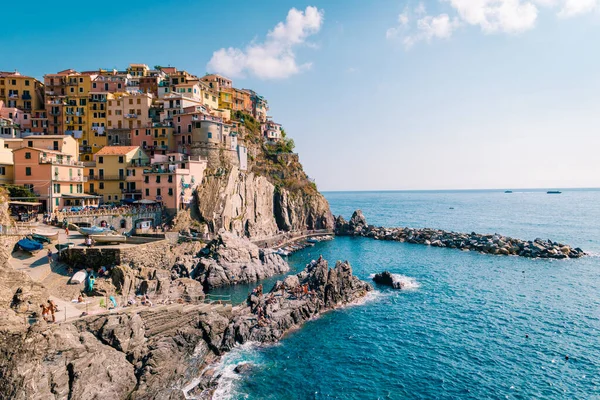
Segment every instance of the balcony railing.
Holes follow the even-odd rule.
[[[130,119],[134,119],[138,118],[138,115],[136,114],[127,114],[126,113],[125,118]]]
[[[74,176],[62,177],[58,175],[54,175],[54,181],[67,182],[87,182],[88,178],[84,176]]]
[[[78,161],[72,160],[68,161],[66,160],[62,160],[47,158],[40,158],[39,163],[42,164],[65,165],[63,166],[78,166],[83,167],[83,163]]]
[[[22,99],[25,100],[31,100],[32,98],[30,94],[26,93],[25,92],[22,96]]]
[[[90,175],[88,176],[89,180],[100,181],[122,181],[126,180],[126,176],[124,175]]]
[[[80,146],[80,153],[82,153],[87,154],[92,153],[92,147],[90,146]]]
[[[141,189],[136,189],[126,188],[128,189],[123,189],[120,191],[124,194],[141,194]]]

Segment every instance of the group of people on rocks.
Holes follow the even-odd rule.
[[[56,315],[55,315],[58,311],[58,307],[55,303],[54,301],[49,299],[46,304],[40,304],[41,314],[44,321],[53,323],[56,322]]]

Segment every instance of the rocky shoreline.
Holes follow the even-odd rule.
[[[335,230],[336,235],[372,238],[378,240],[384,240],[458,249],[465,251],[476,251],[487,254],[500,255],[511,255],[532,258],[557,259],[578,258],[584,256],[585,252],[581,249],[549,240],[536,239],[532,241],[526,241],[497,234],[489,235],[473,233],[460,233],[426,228],[422,229],[408,228],[387,228],[368,225],[366,219],[361,211],[357,209],[348,222],[341,216],[336,217]]]
[[[284,281],[277,282],[268,294],[252,293],[245,304],[234,308],[232,320],[223,335],[223,339],[220,349],[221,354],[231,350],[234,346],[248,342],[270,343],[277,342],[288,332],[300,326],[305,322],[318,316],[322,313],[353,303],[365,297],[374,288],[353,275],[349,262],[337,262],[334,268],[330,269],[327,262],[322,258],[312,261],[300,274],[288,276]],[[191,390],[190,394],[204,398],[209,398],[217,387],[220,376],[216,373],[216,364],[214,363],[204,370],[197,386]]]

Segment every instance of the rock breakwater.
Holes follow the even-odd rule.
[[[397,228],[376,227],[368,224],[362,212],[358,210],[353,213],[349,222],[339,215],[336,219],[335,230],[337,236],[352,236],[372,238],[378,240],[386,240],[457,249],[468,251],[477,251],[482,253],[498,255],[512,255],[531,258],[562,259],[583,257],[585,253],[582,249],[549,240],[538,239],[527,241],[496,234],[461,233],[427,228],[419,229],[403,227]]]

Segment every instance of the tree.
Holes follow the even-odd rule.
[[[17,199],[23,201],[36,201],[36,195],[27,188],[23,186],[13,185],[4,185],[8,192],[11,199]]]

